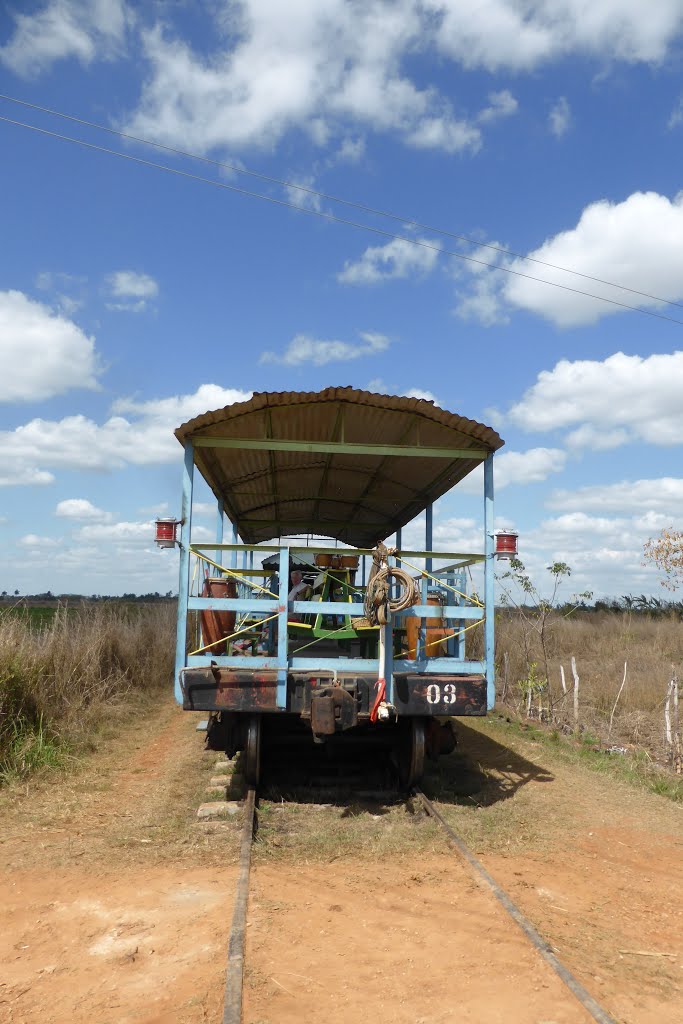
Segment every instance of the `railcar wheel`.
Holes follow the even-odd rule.
[[[413,786],[421,779],[424,772],[425,753],[426,747],[425,724],[422,718],[411,718],[401,736],[398,760],[400,783],[406,788]]]
[[[246,736],[244,750],[244,774],[246,782],[252,786],[257,786],[260,779],[261,730],[261,715],[253,715],[249,717],[246,729]]]

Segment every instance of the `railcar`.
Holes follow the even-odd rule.
[[[280,725],[293,724],[315,744],[342,745],[365,741],[391,750],[403,785],[409,786],[421,778],[426,754],[436,755],[452,746],[448,723],[452,717],[485,715],[494,703],[494,607],[493,458],[504,442],[492,428],[447,411],[426,400],[335,387],[316,392],[255,393],[251,399],[197,416],[175,430],[184,451],[181,518],[157,521],[157,542],[179,548],[179,590],[174,694],[185,710],[209,712],[208,741],[231,754],[242,749],[246,778],[254,785],[259,779],[262,738]],[[482,466],[483,533],[480,551],[442,551],[434,544],[433,503]],[[193,486],[198,471],[216,500],[216,541],[197,543],[192,534]],[[414,537],[417,517],[424,522],[424,545],[403,546],[404,533]],[[471,640],[479,633],[475,657],[468,656]],[[501,549],[509,549],[510,536],[501,539]],[[476,572],[479,594],[471,584]]]

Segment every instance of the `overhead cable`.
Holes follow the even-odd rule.
[[[45,136],[69,142],[87,149],[107,154],[144,166],[156,168],[178,176],[203,183],[244,196],[256,199],[330,222],[344,225],[375,234],[388,239],[401,241],[513,276],[543,284],[648,316],[683,325],[683,321],[660,313],[556,282],[541,278],[507,267],[495,264],[418,239],[396,233],[371,225],[338,216],[329,212],[303,207],[295,203],[194,174],[174,167],[118,151],[0,115],[0,121],[24,128]]]
[[[331,202],[347,206],[369,214],[393,220],[412,228],[428,231],[491,250],[506,256],[527,261],[591,281],[609,286],[665,304],[683,308],[681,303],[618,283],[517,252],[490,242],[483,242],[466,235],[423,223],[415,219],[372,207],[363,203],[320,191],[307,186],[250,169],[241,164],[234,164],[163,144],[47,107],[5,94],[0,94],[1,99],[99,130],[124,139],[148,146],[183,157],[199,161],[236,173],[246,175]]]

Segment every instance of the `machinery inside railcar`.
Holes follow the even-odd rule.
[[[209,712],[208,743],[231,754],[241,749],[246,780],[259,783],[262,746],[276,735],[333,751],[350,748],[389,751],[402,785],[413,785],[423,774],[425,758],[453,749],[452,717],[483,715],[494,703],[493,566],[496,544],[493,532],[493,455],[504,444],[494,430],[422,400],[330,387],[322,392],[257,393],[248,401],[198,416],[175,431],[185,450],[181,518],[157,521],[157,542],[181,551],[175,679],[176,698],[186,710]],[[481,550],[470,552],[436,550],[433,543],[432,504],[483,463],[483,532]],[[192,542],[192,500],[197,470],[216,499],[216,542]],[[418,517],[424,517],[424,545],[404,546],[403,530]],[[471,586],[472,568],[482,567],[483,594]],[[500,553],[510,552],[513,534],[499,539]]]

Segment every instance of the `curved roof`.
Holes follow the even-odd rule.
[[[205,413],[181,425],[175,433],[180,443],[193,442],[196,465],[247,544],[293,534],[314,533],[329,536],[358,547],[369,547],[407,523],[474,469],[486,455],[500,448],[504,442],[492,428],[446,411],[423,399],[377,394],[348,387],[330,388],[317,392],[256,392],[250,400]]]

